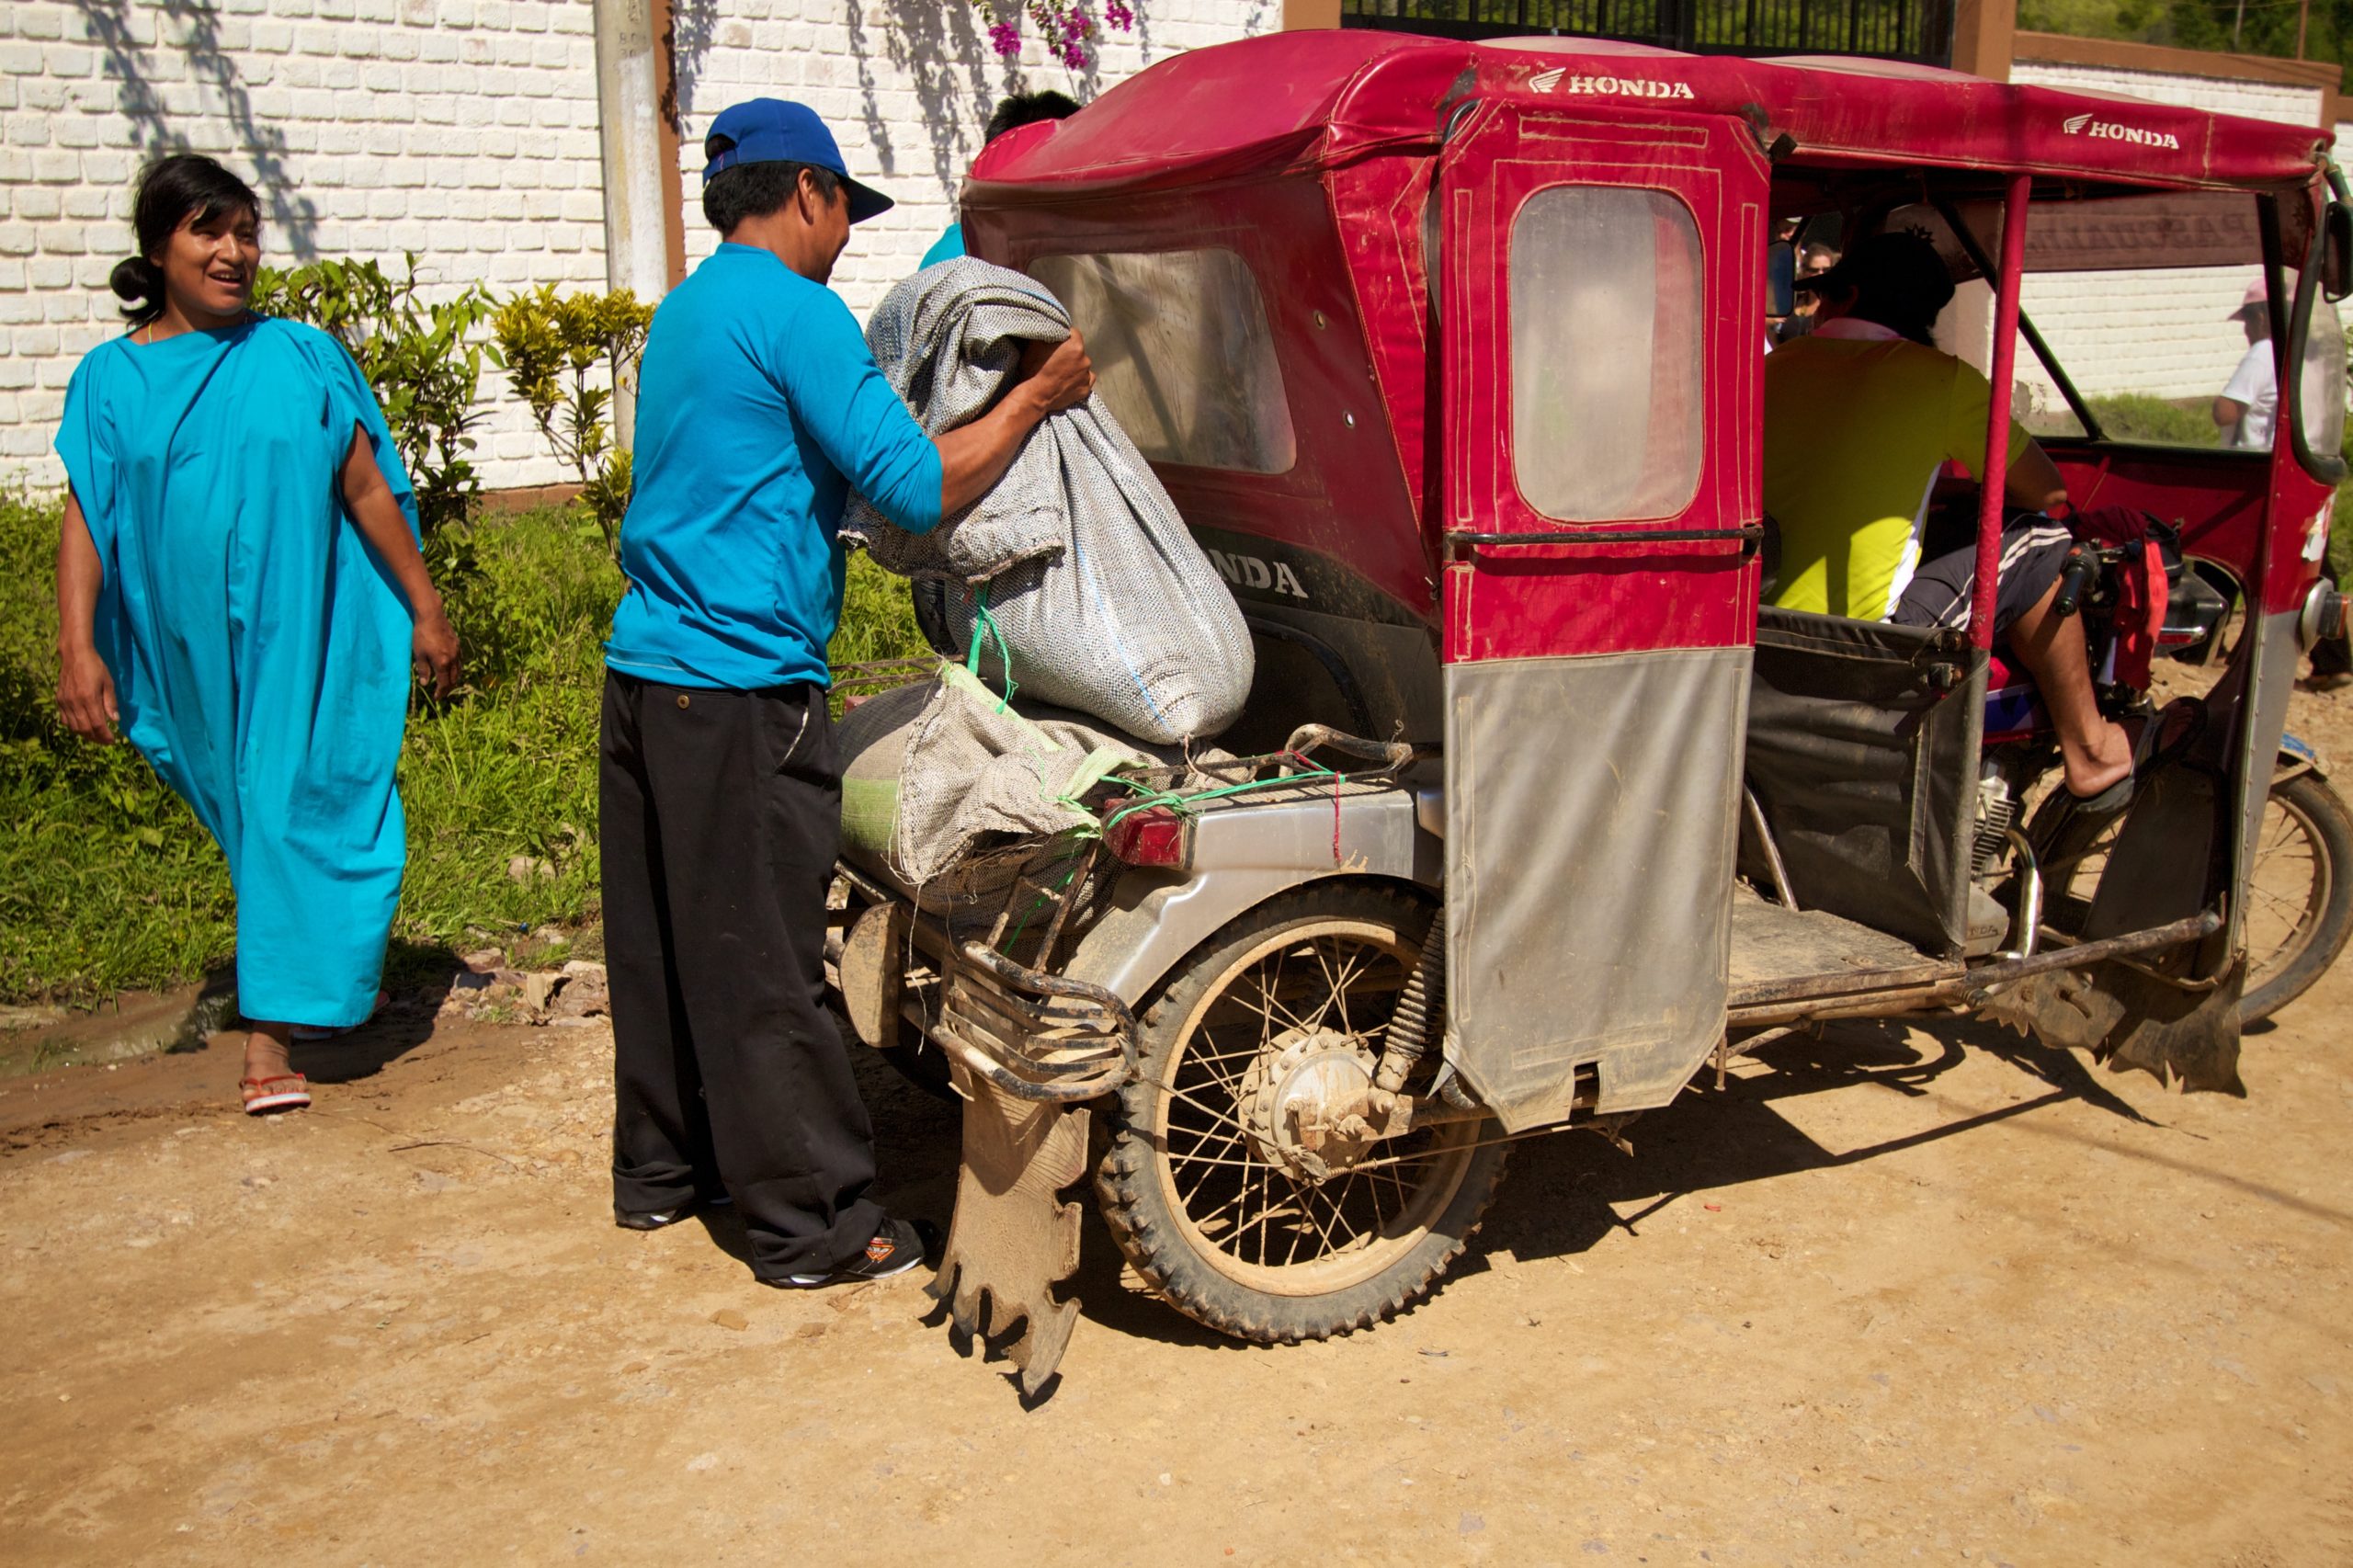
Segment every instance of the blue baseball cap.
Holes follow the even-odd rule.
[[[771,98],[755,98],[727,108],[713,120],[706,138],[726,137],[734,144],[709,160],[703,174],[705,184],[729,167],[767,162],[792,162],[825,169],[838,176],[847,196],[849,222],[856,223],[891,210],[892,199],[850,177],[835,138],[813,110],[798,102]]]

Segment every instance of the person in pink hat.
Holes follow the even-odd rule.
[[[2270,340],[2266,283],[2260,276],[2245,289],[2240,307],[2231,317],[2242,324],[2249,345],[2223,391],[2213,401],[2211,416],[2221,432],[2222,445],[2228,449],[2267,450],[2271,448],[2278,399],[2276,369]]]

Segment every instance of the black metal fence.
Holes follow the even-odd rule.
[[[1847,53],[1938,64],[1949,63],[1953,32],[1952,0],[1343,0],[1343,24],[1471,39],[1538,34],[1582,35],[1646,43],[1687,51],[1767,55],[1776,53]]]

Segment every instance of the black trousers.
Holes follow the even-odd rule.
[[[660,1210],[724,1188],[746,1222],[755,1273],[765,1278],[829,1269],[862,1253],[883,1216],[867,1194],[874,1175],[871,1127],[839,1034],[823,1003],[824,910],[838,846],[841,784],[824,690],[811,684],[756,692],[672,687],[607,671],[600,755],[603,910],[616,1048],[615,1205],[627,1210]]]

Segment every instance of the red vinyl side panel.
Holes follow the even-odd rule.
[[[1661,115],[1651,122],[1614,121],[1498,106],[1481,111],[1449,153],[1446,311],[1461,315],[1443,335],[1449,420],[1441,529],[1448,534],[1607,534],[1612,542],[1459,544],[1449,552],[1445,658],[1449,661],[1746,645],[1754,640],[1758,577],[1755,549],[1736,535],[1760,520],[1763,220],[1767,171],[1746,126],[1729,120]],[[1530,202],[1560,190],[1650,192],[1676,204],[1699,239],[1701,278],[1684,278],[1674,245],[1659,249],[1661,294],[1697,282],[1703,301],[1694,318],[1658,326],[1696,335],[1700,369],[1697,400],[1681,413],[1699,459],[1689,486],[1604,510],[1608,516],[1552,516],[1524,487],[1533,443],[1547,438],[1516,404],[1515,373],[1526,381],[1526,353],[1514,359],[1515,312],[1550,308],[1540,296],[1511,299],[1512,234]],[[1611,373],[1608,349],[1570,342],[1563,352],[1597,356],[1575,373]],[[1625,543],[1631,535],[1714,535]],[[1552,291],[1563,309],[1573,278]]]

